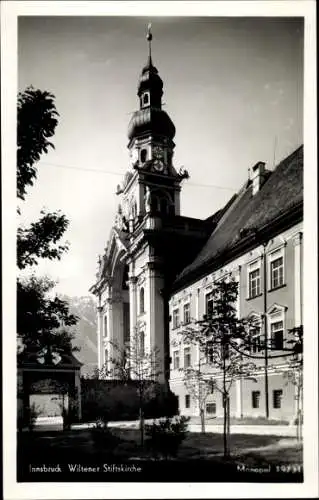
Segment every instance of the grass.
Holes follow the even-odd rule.
[[[111,458],[107,450],[96,447],[89,429],[83,430],[73,430],[62,432],[39,431],[34,433],[27,432],[18,434],[18,456],[23,461],[32,461],[36,455],[38,461],[45,460],[49,457],[58,462],[65,462],[77,460],[89,460]],[[296,442],[294,438],[283,439],[277,436],[234,434],[229,439],[232,460],[247,461],[251,464],[269,463],[274,464],[285,463],[302,464],[302,445]],[[185,461],[194,460],[216,461],[223,462],[223,439],[221,434],[208,433],[204,434],[189,432],[179,449],[178,460]],[[111,455],[114,460],[123,461],[153,459],[147,447],[141,448],[139,442],[140,435],[138,429],[126,429],[116,428],[111,430],[117,441],[117,445]]]

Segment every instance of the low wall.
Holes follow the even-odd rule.
[[[109,420],[133,420],[139,418],[139,412],[140,404],[138,391],[136,383],[133,381],[126,382],[114,380],[82,379],[81,384],[82,421],[93,421],[100,417],[103,417]],[[168,415],[172,416],[177,414],[178,410],[177,398],[171,391],[167,391],[166,387],[160,384],[150,384],[145,393],[143,408],[145,418],[155,418]]]

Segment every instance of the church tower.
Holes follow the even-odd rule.
[[[156,370],[159,381],[167,382],[169,375],[169,326],[168,293],[169,286],[179,270],[183,268],[193,253],[197,251],[207,234],[202,221],[180,216],[180,198],[181,182],[188,177],[188,172],[182,169],[176,170],[173,163],[175,127],[168,114],[162,108],[163,82],[152,60],[152,36],[149,25],[147,36],[148,46],[148,59],[140,74],[137,90],[138,108],[132,115],[128,128],[129,167],[122,184],[117,186],[117,194],[119,198],[118,210],[105,253],[100,261],[97,281],[91,290],[99,298],[98,337],[99,367],[107,362],[107,357],[113,354],[112,347],[114,343],[123,347],[129,344],[131,348],[138,342],[141,353],[147,353],[156,357]]]

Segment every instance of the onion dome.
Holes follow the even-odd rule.
[[[166,112],[159,108],[148,107],[135,111],[133,114],[128,127],[128,136],[130,140],[134,137],[146,134],[157,135],[164,136],[168,138],[173,139],[175,135],[175,127],[172,121]]]
[[[151,95],[157,98],[159,106],[161,105],[161,98],[163,94],[163,82],[158,73],[157,68],[153,65],[151,56],[149,56],[147,63],[142,70],[141,76],[140,76],[138,84],[138,96],[140,97],[144,91],[150,90]]]
[[[134,112],[131,118],[128,128],[128,136],[130,140],[136,137],[148,134],[153,136],[158,136],[165,137],[172,140],[175,135],[175,126],[166,112],[162,108],[163,82],[158,73],[157,68],[153,65],[151,53],[151,48],[152,34],[150,30],[151,24],[148,27],[147,39],[149,43],[149,53],[147,63],[143,68],[138,83],[138,89],[137,94],[140,101],[140,109]]]

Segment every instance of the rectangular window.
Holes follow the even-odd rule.
[[[206,413],[210,415],[215,415],[216,413],[216,403],[214,402],[210,403],[207,403],[206,406]]]
[[[185,395],[185,408],[190,408],[190,395]]]
[[[249,298],[253,298],[259,295],[260,295],[261,291],[260,274],[260,269],[258,268],[248,273],[250,274],[249,275]]]
[[[271,323],[271,343],[272,349],[278,350],[282,350],[283,348],[283,321],[279,321]]]
[[[210,292],[206,294],[205,299],[205,314],[209,316],[210,315],[213,313],[213,292]]]
[[[280,257],[275,259],[271,261],[270,265],[271,285],[271,289],[274,289],[279,287],[283,285],[284,283],[284,265],[283,258],[282,256]]]
[[[259,408],[260,402],[260,391],[252,391],[252,408],[256,409]]]
[[[186,324],[190,323],[191,319],[190,314],[190,304],[188,303],[183,305],[183,320],[184,324]]]
[[[173,312],[173,327],[174,329],[179,327],[179,311],[178,309],[174,309]]]
[[[262,350],[261,339],[261,331],[260,327],[256,327],[252,329],[251,328],[250,337],[250,349],[251,353],[256,353]]]
[[[191,367],[191,351],[190,347],[186,347],[185,349],[184,347],[184,368],[188,368]]]
[[[179,351],[174,351],[173,354],[173,369],[179,369],[180,367],[180,355]]]
[[[103,334],[104,332],[104,337],[107,337],[107,315],[105,315],[104,318],[104,330]]]
[[[214,352],[214,345],[212,341],[206,341],[205,355],[205,359],[204,361],[205,363],[209,363],[213,362]]]
[[[274,390],[273,393],[273,408],[276,409],[280,409],[281,407],[283,392],[282,390]]]

